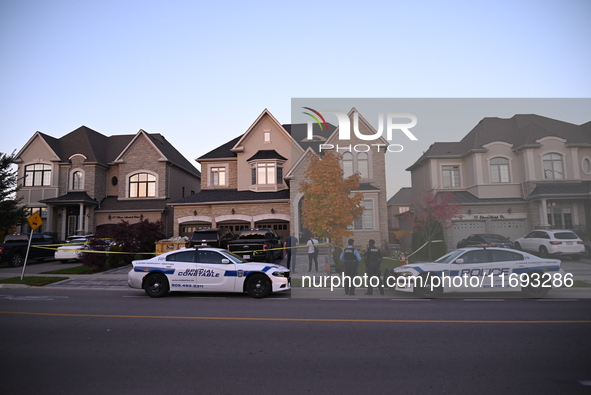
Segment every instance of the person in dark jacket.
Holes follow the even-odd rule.
[[[354,242],[353,238],[348,240],[348,245],[342,252],[340,256],[340,260],[344,262],[345,270],[345,276],[349,278],[344,280],[345,292],[348,295],[355,295],[354,277],[356,277],[357,273],[358,263],[362,260],[360,255],[357,249],[353,246]]]
[[[367,275],[369,276],[367,293],[366,291],[365,295],[373,295],[373,289],[372,282],[375,284],[378,280],[378,288],[381,295],[384,295],[383,285],[381,279],[381,274],[380,267],[382,260],[382,254],[380,249],[375,246],[375,240],[369,239],[368,247],[364,255],[365,262]]]

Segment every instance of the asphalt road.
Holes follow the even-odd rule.
[[[453,299],[431,300],[377,298],[373,299],[295,299],[284,293],[264,300],[255,300],[243,295],[199,294],[171,294],[161,299],[150,299],[140,290],[99,290],[32,288],[0,289],[0,350],[1,392],[8,394],[50,393],[55,394],[121,394],[170,393],[185,394],[316,393],[541,394],[591,394],[591,356],[591,299],[538,300],[516,299]]]

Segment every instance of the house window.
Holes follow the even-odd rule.
[[[591,174],[591,159],[589,158],[584,158],[582,161],[582,169],[585,174]]]
[[[363,200],[362,204],[364,209],[364,210],[360,218],[354,221],[353,228],[356,230],[369,230],[374,229],[373,206],[372,200]]]
[[[563,168],[562,155],[555,153],[550,153],[543,156],[543,163],[544,179],[564,179],[564,173]]]
[[[369,161],[368,154],[364,152],[360,152],[357,156],[357,162],[358,172],[361,178],[369,178]]]
[[[258,163],[253,166],[256,170],[254,175],[256,179],[253,179],[257,185],[264,185],[275,184],[277,180],[276,179],[276,167],[275,163]]]
[[[554,228],[563,229],[573,229],[573,221],[572,212],[570,207],[558,205],[554,203],[550,203],[548,207],[547,214],[548,223]]]
[[[80,171],[76,171],[72,173],[72,190],[79,190],[83,189],[82,186],[82,172]]]
[[[353,157],[351,153],[349,152],[345,152],[342,157],[342,164],[344,175],[345,178],[347,178],[354,174],[353,167]]]
[[[279,185],[283,184],[283,167],[279,165],[278,165],[276,169],[277,178],[276,183]]]
[[[210,170],[210,185],[213,186],[223,186],[227,185],[226,182],[226,168],[224,167],[211,167]]]
[[[156,196],[156,176],[146,173],[138,173],[131,176],[129,180],[129,197],[133,198],[154,197]]]
[[[251,190],[258,191],[276,189],[282,187],[284,184],[283,162],[251,162]]]
[[[267,131],[263,133],[263,142],[266,143],[270,143],[271,141],[271,133],[268,131]]]
[[[490,163],[491,183],[509,183],[509,160],[505,158],[499,157],[491,159]]]
[[[25,175],[24,186],[49,186],[51,183],[51,166],[46,164],[33,164],[25,166]]]
[[[443,186],[445,188],[461,187],[460,178],[460,171],[459,166],[442,166]]]

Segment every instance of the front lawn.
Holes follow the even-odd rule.
[[[69,279],[66,277],[52,277],[30,276],[25,276],[22,281],[19,277],[14,277],[0,280],[0,283],[7,284],[16,284],[32,286],[42,286],[61,281]]]

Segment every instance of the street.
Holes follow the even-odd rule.
[[[88,393],[138,394],[147,392],[232,394],[261,392],[302,393],[431,393],[442,394],[557,393],[582,394],[591,392],[591,299],[441,299],[437,300],[382,298],[337,299],[291,298],[289,294],[277,294],[268,299],[256,300],[245,295],[178,293],[159,299],[148,298],[142,290],[89,290],[44,287],[40,288],[1,288],[0,293],[2,391],[11,394],[45,393],[66,394]]]

